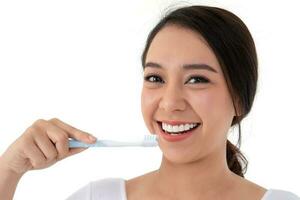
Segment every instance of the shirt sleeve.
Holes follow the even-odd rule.
[[[119,178],[104,178],[106,179],[102,179],[95,181],[93,181],[78,190],[66,199],[67,200],[126,200],[126,193],[124,180]]]
[[[91,183],[90,183],[86,185],[81,188],[75,192],[65,200],[91,200]]]
[[[283,190],[275,189],[277,190],[272,190],[272,191],[268,193],[269,194],[262,199],[263,200],[300,200],[300,198],[295,194],[291,192]]]

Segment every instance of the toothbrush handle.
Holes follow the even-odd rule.
[[[79,140],[75,140],[71,139],[73,140],[69,140],[69,148],[80,148],[84,147],[82,148],[94,147],[99,146],[103,146],[103,144],[101,145],[99,141],[94,142],[96,143],[90,144],[86,143],[78,141]]]
[[[108,140],[98,140],[94,143],[93,144],[89,144],[75,140],[69,140],[69,147],[72,148],[79,148],[84,147],[82,148],[95,147],[118,147],[135,146],[142,146],[144,145],[140,142],[124,142]]]

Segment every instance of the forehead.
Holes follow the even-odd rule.
[[[153,62],[158,62],[163,65],[168,67],[175,66],[180,66],[187,63],[204,63],[214,67],[218,71],[220,71],[220,67],[215,55],[207,43],[201,35],[191,30],[174,25],[167,25],[157,33],[149,47],[146,59],[146,62],[152,61]]]

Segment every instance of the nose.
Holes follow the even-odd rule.
[[[168,85],[170,86],[166,86],[165,89],[162,94],[159,104],[159,108],[165,111],[166,112],[181,111],[185,110],[186,106],[186,103],[183,97],[183,94],[181,90],[178,86],[174,85]]]

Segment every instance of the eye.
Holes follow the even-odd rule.
[[[147,75],[149,76],[145,76],[144,79],[145,81],[150,82],[154,82],[152,83],[159,82],[163,82],[161,78],[159,76],[153,75]]]
[[[190,82],[193,84],[198,83],[209,83],[210,81],[206,78],[202,76],[192,76],[192,78],[191,76],[189,80],[194,80]]]
[[[193,80],[188,82],[191,82],[192,84],[199,83],[209,83],[210,81],[206,78],[202,76],[193,76],[188,80]],[[160,76],[154,75],[147,75],[149,76],[145,76],[144,79],[145,81],[155,83],[163,83],[163,81]]]

